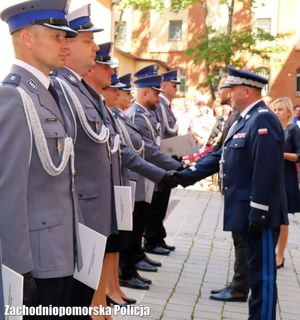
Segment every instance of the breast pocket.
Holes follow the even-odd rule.
[[[245,148],[246,144],[246,139],[233,139],[228,145],[228,147],[235,149]]]
[[[100,132],[100,128],[101,120],[100,116],[98,112],[93,105],[85,105],[84,107],[84,111],[87,119],[92,129],[97,133],[99,133]]]
[[[65,139],[67,135],[65,129],[61,123],[57,120],[58,121],[45,121],[43,124],[43,131],[45,136],[50,154],[53,161],[56,164],[60,161],[64,146],[64,139]]]

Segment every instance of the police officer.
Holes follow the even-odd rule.
[[[167,245],[164,239],[167,235],[163,223],[166,215],[171,191],[170,189],[162,189],[155,192],[152,199],[151,208],[149,208],[149,215],[147,215],[152,217],[147,221],[145,229],[145,250],[152,253],[163,252],[167,252],[166,250],[173,251],[175,250],[175,246]],[[159,95],[160,97],[159,102],[155,111],[157,114],[161,128],[160,133],[161,139],[171,138],[178,135],[178,127],[176,118],[171,108],[171,104],[176,95],[177,90],[177,86],[180,82],[177,77],[177,70],[172,70],[162,74],[162,80],[161,87],[163,91]],[[175,159],[180,161],[177,155],[173,155]],[[155,215],[151,216],[151,212],[155,212]],[[159,250],[158,247],[165,249],[165,250]]]
[[[64,0],[45,1],[35,0],[21,3],[8,8],[1,12],[1,19],[8,23],[13,42],[16,58],[10,73],[4,80],[0,89],[1,153],[0,167],[1,193],[0,198],[1,208],[0,223],[3,254],[3,263],[25,277],[24,281],[25,303],[31,306],[34,302],[30,299],[32,276],[37,288],[37,305],[68,306],[74,270],[74,260],[80,269],[82,264],[77,229],[78,214],[73,184],[74,169],[72,165],[73,149],[72,139],[69,135],[73,124],[65,121],[62,105],[58,104],[48,76],[50,70],[64,66],[68,47],[66,37],[77,35],[69,28],[65,17],[68,1]]]
[[[125,167],[143,175],[155,182],[172,183],[173,178],[168,176],[166,172],[154,166],[146,161],[134,152],[126,145],[121,142],[118,148],[112,157],[113,173],[113,180],[115,185],[123,185],[124,183],[121,171],[121,164]],[[102,44],[97,54],[96,63],[97,61],[96,67],[90,70],[85,79],[90,86],[100,95],[105,97],[109,93],[116,89],[110,88],[112,72],[111,63],[107,63],[112,60],[110,57],[111,43],[109,44]],[[120,134],[118,127],[109,109],[108,110],[109,105],[105,103],[104,113],[111,133],[116,136]],[[118,256],[114,256],[114,265],[118,266]],[[114,252],[118,252],[120,248],[115,248]],[[118,277],[113,281],[117,281]]]
[[[137,95],[136,100],[129,111],[129,115],[134,123],[141,130],[145,144],[145,159],[158,166],[167,170],[177,170],[181,165],[178,161],[160,151],[159,145],[160,141],[160,126],[157,114],[153,112],[156,108],[159,101],[159,93],[162,92],[161,85],[162,76],[157,74],[159,65],[149,65],[139,70],[135,75],[137,79],[135,83],[137,87]],[[151,210],[147,210],[147,215],[148,225],[152,222],[155,231],[160,225],[160,213],[158,211],[159,218],[155,217],[156,212]],[[169,250],[161,247],[159,241],[151,244],[154,246],[146,248],[153,253],[168,255],[170,252]],[[138,262],[142,260],[145,255],[141,249],[136,254]],[[145,210],[145,208],[140,208],[142,214]]]
[[[246,255],[246,248],[243,239],[242,235],[238,232],[232,232],[233,244],[234,244],[235,254],[234,273],[231,282],[224,288],[211,290],[211,294],[210,298],[214,300],[225,301],[247,301],[249,290],[248,265]],[[219,158],[212,156],[220,151],[230,128],[233,124],[238,118],[239,114],[236,110],[232,110],[227,119],[224,125],[224,129],[221,137],[210,154],[207,155],[212,162],[216,162],[218,164]],[[230,86],[226,84],[227,74],[225,74],[222,78],[219,85],[219,96],[221,105],[230,105]]]
[[[83,81],[83,77],[95,64],[96,52],[98,48],[94,41],[94,33],[104,30],[94,26],[90,18],[90,4],[82,6],[68,15],[70,27],[78,32],[78,37],[70,41],[69,54],[65,62],[65,67],[57,70],[53,75],[55,84],[61,100],[69,102],[72,111],[68,114],[70,118],[76,117],[77,130],[75,147],[76,185],[79,203],[83,216],[85,225],[107,237],[106,253],[113,246],[118,232],[115,209],[112,178],[111,155],[107,143],[110,138],[110,134],[102,112],[103,105],[97,94]],[[80,282],[75,280],[73,284],[71,306],[90,306],[94,295],[94,290]],[[109,258],[105,254],[99,286],[102,290],[100,304],[106,306],[105,291],[105,280],[110,271]],[[90,319],[88,316],[80,319]]]
[[[240,117],[232,126],[228,133],[221,150],[218,155],[220,160],[220,171],[225,201],[224,206],[224,231],[240,232],[242,236],[247,249],[247,254],[251,295],[249,302],[249,319],[254,320],[263,319],[270,320],[276,318],[276,303],[277,299],[275,249],[279,233],[280,224],[287,224],[286,203],[283,174],[283,132],[279,122],[276,117],[266,106],[261,97],[261,90],[268,80],[252,72],[244,70],[239,70],[229,65],[227,83],[231,88],[231,98],[232,106],[240,113]],[[192,167],[179,174],[182,180],[183,185],[188,185],[194,176],[205,177],[209,171],[216,171],[217,164],[205,167],[205,160],[196,167]]]
[[[135,252],[140,248],[144,231],[145,218],[143,214],[138,214],[139,210],[137,208],[145,206],[145,178],[135,172],[130,170],[129,175],[130,180],[136,182],[135,204],[133,214],[133,228],[132,233],[128,234],[125,240],[123,236],[122,246],[120,252],[120,284],[125,287],[148,290],[151,280],[141,277],[137,270],[137,266],[135,264]],[[118,79],[119,81],[126,86],[118,88],[118,95],[117,106],[113,110],[113,114],[116,119],[121,132],[121,135],[126,143],[134,152],[143,157],[145,152],[143,137],[139,129],[126,115],[126,110],[130,107],[132,98],[131,90],[133,90],[131,83],[131,74],[126,74]],[[149,257],[145,255],[142,263],[149,270],[156,271],[158,266],[162,266],[160,262],[153,261]]]

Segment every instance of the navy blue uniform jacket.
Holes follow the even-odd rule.
[[[284,137],[282,128],[275,114],[261,101],[254,106],[235,126],[224,142],[224,162],[223,166],[224,178],[223,182],[224,190],[224,230],[237,232],[246,231],[250,220],[262,224],[266,227],[277,227],[283,224],[288,224],[284,178],[283,159]],[[219,171],[219,164],[222,152],[222,147],[200,161],[193,167],[180,172],[180,179],[185,187]]]

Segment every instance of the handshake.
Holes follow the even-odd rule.
[[[159,185],[158,186],[163,189],[171,189],[176,187],[181,183],[178,172],[175,170],[169,170],[171,171],[167,171],[159,183]]]

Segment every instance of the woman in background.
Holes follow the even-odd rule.
[[[300,153],[300,130],[298,126],[293,123],[293,106],[291,100],[286,97],[275,100],[272,104],[272,109],[277,116],[284,130],[285,141],[284,146],[284,159],[285,181],[287,199],[288,209],[288,213],[293,214],[296,212],[300,212],[300,195],[297,174],[297,162],[299,161]],[[276,259],[277,269],[284,267],[284,252],[288,237],[288,225],[281,225],[280,234],[277,245]]]

